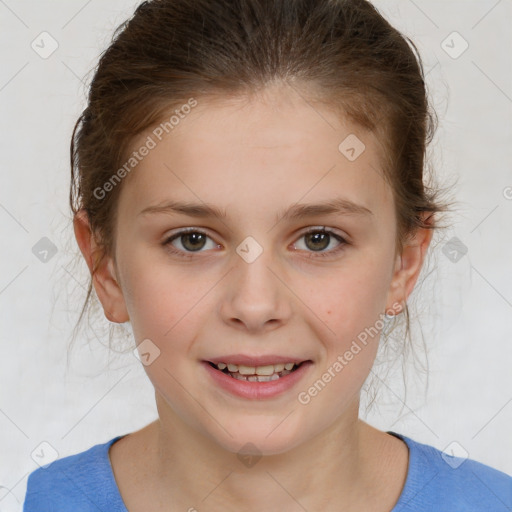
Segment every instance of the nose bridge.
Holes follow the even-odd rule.
[[[262,329],[271,324],[273,325],[285,322],[289,314],[290,308],[287,304],[288,299],[285,288],[279,279],[274,274],[279,272],[272,251],[266,248],[250,235],[239,244],[233,257],[233,266],[230,278],[228,290],[222,300],[221,313],[226,322],[244,324],[247,329],[254,330]]]

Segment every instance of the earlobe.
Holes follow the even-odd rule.
[[[87,214],[84,210],[80,210],[75,216],[73,220],[74,231],[77,242],[91,274],[94,288],[103,308],[105,316],[109,321],[117,323],[123,323],[129,321],[129,317],[126,306],[122,290],[115,272],[115,266],[112,257],[103,252],[91,230]]]
[[[407,299],[412,292],[422,269],[426,253],[432,239],[433,231],[431,228],[418,228],[412,237],[405,243],[401,254],[397,256],[394,273],[388,294],[387,302],[386,306],[387,310],[397,311],[397,304],[401,305],[399,313],[403,311]],[[430,218],[426,222],[431,223]]]

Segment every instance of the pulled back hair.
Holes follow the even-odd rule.
[[[83,208],[105,254],[114,256],[116,207],[123,183],[113,188],[105,198],[98,198],[94,191],[105,184],[124,163],[131,142],[137,135],[158,123],[193,96],[199,102],[208,98],[247,97],[277,83],[291,86],[307,100],[324,103],[364,129],[374,133],[382,146],[382,175],[392,189],[397,223],[396,250],[400,251],[406,239],[418,228],[439,229],[436,213],[448,210],[448,204],[440,201],[441,189],[426,184],[426,150],[434,135],[437,119],[429,104],[421,58],[414,43],[389,24],[372,4],[365,0],[155,0],[141,2],[132,17],[116,29],[111,45],[102,54],[90,86],[87,105],[75,125],[71,143],[71,179],[70,202],[73,215]],[[87,308],[93,289],[91,280],[79,322]],[[409,333],[409,311],[405,303],[406,326]],[[422,212],[432,215],[428,223]]]

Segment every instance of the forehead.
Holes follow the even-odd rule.
[[[315,104],[292,89],[280,88],[257,96],[216,100],[197,100],[197,105],[186,114],[181,115],[177,124],[171,128],[164,123],[153,127],[132,142],[129,152],[135,151],[151,138],[153,147],[124,180],[121,202],[130,203],[130,211],[140,211],[148,206],[169,200],[204,201],[237,210],[248,207],[281,210],[284,204],[311,201],[341,196],[375,210],[390,208],[391,193],[382,176],[380,156],[382,147],[374,135],[349,122],[324,105]]]

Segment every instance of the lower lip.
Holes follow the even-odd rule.
[[[276,380],[264,382],[243,381],[234,378],[214,368],[208,362],[204,361],[202,363],[209,374],[212,378],[220,387],[236,396],[247,399],[257,400],[275,397],[291,389],[308,371],[313,362],[310,361],[304,362],[294,371]]]

